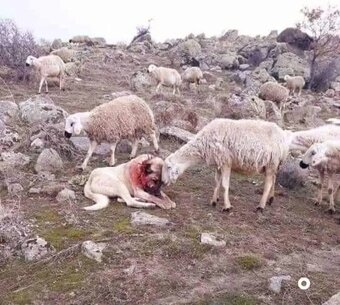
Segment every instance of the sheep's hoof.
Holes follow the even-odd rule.
[[[274,201],[274,197],[270,197],[267,203],[268,205],[272,205],[273,201]]]
[[[158,156],[160,152],[159,148],[158,150],[154,150],[153,154],[154,152],[154,155],[157,155]]]
[[[330,208],[326,211],[331,215],[335,213],[335,209]]]
[[[228,208],[223,207],[222,210],[222,212],[228,212],[226,213],[232,212],[230,211],[234,208],[232,206]]]
[[[258,212],[263,213],[264,209],[263,207],[259,206],[256,208],[256,212]]]

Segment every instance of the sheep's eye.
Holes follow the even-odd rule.
[[[70,125],[72,128],[74,124],[74,123],[73,121]]]

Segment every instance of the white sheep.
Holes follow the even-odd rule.
[[[175,94],[177,89],[179,95],[181,93],[180,92],[179,88],[182,82],[181,77],[177,70],[171,68],[159,67],[156,66],[152,64],[148,67],[147,71],[156,79],[157,83],[156,92],[158,92],[158,91],[162,85],[166,86],[170,86],[173,87],[173,94]]]
[[[62,48],[52,51],[50,54],[59,56],[63,61],[65,63],[70,62],[74,59],[76,55],[76,51],[72,49],[70,49],[66,47],[62,47]]]
[[[329,208],[328,211],[331,213],[335,212],[334,197],[338,187],[334,187],[334,177],[336,174],[340,174],[340,140],[336,141],[327,141],[320,143],[316,143],[311,146],[306,152],[303,156],[300,165],[302,168],[306,168],[310,165],[321,173],[321,183],[319,191],[318,198],[316,204],[321,204],[323,196],[322,195],[323,191],[324,177],[327,174],[328,178]]]
[[[115,150],[118,143],[121,139],[127,139],[133,141],[130,157],[134,158],[137,152],[139,141],[143,136],[150,136],[156,151],[159,149],[155,131],[156,129],[153,112],[144,100],[134,95],[129,95],[116,98],[109,102],[96,107],[90,112],[83,112],[72,114],[66,118],[65,129],[65,137],[69,138],[74,134],[78,136],[83,129],[90,140],[90,145],[85,159],[81,167],[84,170],[97,145],[103,142],[110,143],[112,152],[110,162],[111,167],[115,164]]]
[[[303,77],[301,76],[295,76],[285,75],[284,78],[285,82],[286,80],[286,85],[290,92],[291,92],[293,96],[297,89],[298,90],[298,94],[300,97],[302,89],[304,87],[305,83],[305,81]]]
[[[217,167],[215,175],[216,185],[211,203],[214,206],[218,200],[220,187],[222,185],[225,191],[224,196],[224,211],[229,211],[232,207],[229,200],[229,191],[230,175],[232,170],[237,172],[246,173],[265,173],[265,179],[264,191],[259,205],[257,209],[262,211],[265,207],[267,200],[270,205],[274,198],[274,188],[276,179],[276,175],[280,164],[285,160],[288,154],[288,145],[286,141],[286,133],[279,126],[274,123],[258,120],[245,120],[215,119],[200,130],[194,138],[174,153],[166,158],[162,173],[162,181],[166,184],[172,183],[189,167],[203,160],[209,165]]]
[[[259,97],[264,100],[269,100],[277,104],[281,112],[284,108],[286,102],[287,102],[289,95],[289,90],[278,83],[276,82],[268,81],[270,82],[267,82],[262,85],[261,86],[259,90]]]
[[[59,86],[61,91],[65,73],[65,64],[59,56],[55,55],[50,55],[44,56],[37,58],[31,55],[26,58],[26,66],[33,66],[39,71],[41,79],[38,92],[40,95],[43,82],[45,82],[46,88],[46,93],[48,93],[47,77],[59,77]]]
[[[70,39],[69,40],[70,43],[76,43],[80,44],[84,43],[88,44],[92,44],[92,41],[90,37],[86,35],[77,35]]]
[[[200,82],[200,81],[203,77],[203,73],[199,67],[188,67],[182,74],[182,78],[183,82],[187,83],[189,87],[190,83],[194,83],[196,85],[197,89]]]

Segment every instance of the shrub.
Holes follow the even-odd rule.
[[[36,42],[32,34],[28,31],[23,31],[18,28],[16,24],[12,20],[8,19],[0,19],[0,66],[5,66],[10,69],[15,73],[8,73],[2,76],[12,77],[16,77],[21,80],[27,78],[28,74],[25,67],[25,63],[26,57],[30,55],[37,56],[42,55],[43,52],[41,48]]]

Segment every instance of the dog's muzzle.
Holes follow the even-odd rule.
[[[70,133],[66,131],[64,133],[65,137],[69,139],[70,137],[71,139],[72,133]]]
[[[305,169],[309,167],[309,164],[304,163],[301,159],[299,166],[300,165],[301,168]]]

